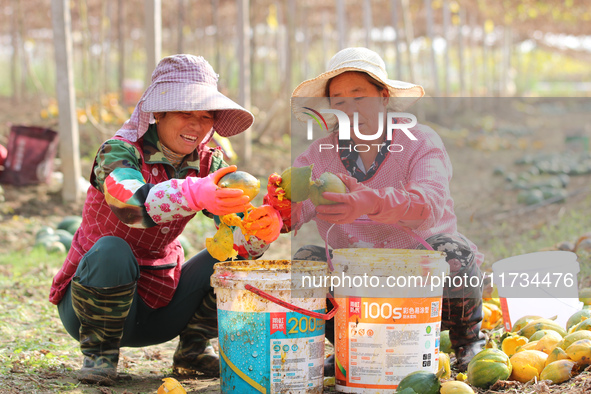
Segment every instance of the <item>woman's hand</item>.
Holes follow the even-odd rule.
[[[241,189],[233,188],[220,188],[217,184],[222,177],[227,174],[236,171],[237,167],[234,165],[228,167],[222,168],[203,178],[193,177],[186,178],[182,186],[182,193],[191,209],[197,211],[205,209],[215,215],[224,215],[234,213],[243,212],[250,208],[249,197],[245,195]]]
[[[379,202],[379,196],[375,193],[376,190],[371,189],[362,184],[358,183],[356,179],[344,174],[336,174],[343,182],[349,191],[348,193],[339,193],[325,192],[321,195],[328,200],[336,202],[336,204],[328,205],[320,205],[316,207],[317,214],[317,218],[331,223],[342,224],[352,223],[356,219],[364,215],[375,212],[378,208]]]
[[[337,174],[349,190],[349,193],[339,193],[323,192],[322,197],[338,203],[333,205],[321,205],[316,208],[318,218],[331,223],[342,224],[352,223],[356,219],[366,214],[369,219],[383,223],[396,223],[400,221],[407,221],[412,222],[412,227],[416,227],[431,215],[431,208],[424,197],[424,193],[419,186],[411,182],[402,190],[391,187],[380,189],[372,189],[362,184],[358,183],[356,179],[343,174]]]
[[[253,235],[269,244],[276,240],[280,236],[280,231],[283,226],[283,222],[279,213],[279,212],[269,205],[262,205],[262,206],[255,208],[248,212],[242,222],[243,225],[249,235]]]
[[[285,192],[282,188],[278,187],[282,180],[281,175],[274,173],[268,177],[267,194],[264,196],[263,203],[271,206],[278,211],[283,222],[283,226],[280,232],[286,233],[291,231],[292,218],[292,209],[299,205],[292,204],[290,200],[285,197]]]

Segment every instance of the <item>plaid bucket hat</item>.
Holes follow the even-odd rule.
[[[389,90],[389,96],[393,98],[403,98],[403,107],[407,108],[417,100],[426,94],[422,86],[406,82],[389,79],[387,73],[385,63],[381,57],[375,52],[365,47],[350,47],[342,50],[335,54],[329,62],[327,71],[322,73],[316,77],[305,81],[299,84],[294,90],[292,94],[292,109],[297,118],[301,120],[307,119],[302,106],[298,105],[301,101],[293,98],[315,98],[314,102],[317,107],[329,108],[329,102],[325,92],[327,82],[331,79],[345,72],[352,71],[364,72],[383,84]],[[396,100],[389,100],[393,103]]]
[[[254,121],[254,115],[218,91],[217,85],[218,77],[211,66],[203,57],[186,54],[178,54],[161,59],[152,75],[152,83],[146,90],[139,101],[131,117],[116,134],[131,141],[137,141],[146,131],[153,118],[153,112],[194,111],[215,111],[215,117],[213,128],[220,136],[228,137],[241,133],[250,127]]]

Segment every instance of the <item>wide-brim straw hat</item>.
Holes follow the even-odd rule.
[[[211,66],[203,57],[186,54],[178,54],[164,58],[159,62],[152,75],[152,82],[143,94],[130,118],[115,135],[135,142],[144,135],[150,124],[154,122],[153,112],[203,111],[214,111],[214,121],[212,132],[204,139],[203,143],[207,143],[215,130],[220,136],[228,137],[241,133],[250,127],[254,121],[254,115],[218,91],[217,85],[218,77]]]
[[[161,60],[152,75],[152,83],[143,98],[141,109],[145,112],[200,111],[215,111],[215,119],[213,127],[218,134],[227,137],[241,133],[250,127],[254,121],[254,115],[218,91],[217,85],[218,77],[211,66],[203,57],[182,54],[167,57]]]
[[[298,103],[298,98],[325,98],[325,100],[314,100],[318,106],[328,108],[329,102],[325,92],[327,81],[345,72],[352,71],[364,72],[383,84],[388,90],[390,98],[402,98],[396,106],[396,100],[390,100],[392,108],[407,108],[426,94],[422,86],[406,82],[389,79],[383,59],[375,52],[367,48],[361,47],[350,47],[342,50],[335,54],[329,62],[327,71],[312,79],[307,80],[299,84],[292,93],[292,109],[297,118],[301,120],[308,118],[303,113],[303,108]]]

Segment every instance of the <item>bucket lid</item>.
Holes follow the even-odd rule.
[[[350,256],[364,256],[375,255],[382,256],[387,255],[406,256],[414,258],[421,257],[431,259],[438,259],[445,257],[445,253],[440,251],[417,249],[399,249],[377,248],[345,248],[341,249],[337,249],[333,250],[333,255]]]
[[[449,265],[445,259],[446,253],[439,251],[408,249],[385,249],[353,248],[351,249],[337,249],[333,251],[333,261],[336,272],[341,271],[348,272],[352,274],[362,274],[370,271],[376,275],[434,275],[449,274]]]
[[[565,251],[544,251],[512,256],[498,261],[492,264],[493,273],[497,274],[505,272],[561,272],[578,273],[580,269],[576,253]]]
[[[211,278],[211,286],[218,287],[238,289],[244,289],[244,285],[249,284],[255,287],[263,289],[279,290],[296,289],[294,282],[299,284],[298,279],[305,275],[312,276],[323,276],[328,275],[328,267],[326,262],[302,260],[240,260],[238,261],[221,262],[214,265],[214,273]]]

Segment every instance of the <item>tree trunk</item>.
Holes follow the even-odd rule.
[[[410,11],[409,0],[402,0],[402,11],[403,19],[405,34],[405,41],[407,52],[407,66],[409,71],[410,83],[416,83],[415,77],[414,66],[414,62],[412,52],[410,47],[413,40],[414,40],[414,36],[412,22],[412,17]]]
[[[372,8],[370,0],[365,0],[363,6],[363,15],[365,35],[365,44],[366,48],[371,48],[371,41],[372,19]]]
[[[13,103],[18,104],[22,101],[23,87],[22,80],[19,76],[19,61],[22,55],[21,46],[22,37],[20,37],[19,20],[19,14],[20,2],[17,0],[12,0],[12,17],[10,18],[11,30],[11,41],[13,52],[11,58],[11,73],[12,93]],[[21,68],[20,75],[24,72]]]
[[[478,90],[479,84],[479,73],[477,61],[478,43],[475,33],[477,24],[475,15],[470,13],[470,27],[472,39],[471,42],[471,50],[472,70],[471,74],[472,78],[471,85],[471,96],[473,97],[479,94]]]
[[[157,64],[161,60],[162,37],[162,33],[161,0],[145,0],[146,16],[145,22],[146,56],[146,73],[145,77],[146,85],[147,87],[151,82],[151,75]]]
[[[450,96],[451,88],[450,83],[451,75],[450,59],[449,54],[451,45],[450,44],[450,26],[451,28],[450,19],[450,15],[449,0],[443,0],[443,36],[445,41],[444,58],[444,94],[446,97]]]
[[[125,102],[124,91],[125,65],[125,44],[124,21],[124,0],[117,0],[117,38],[118,60],[118,84],[120,95],[120,99],[123,104]]]
[[[434,24],[432,7],[431,0],[424,0],[424,4],[426,13],[426,26],[427,34],[429,42],[431,56],[430,57],[431,78],[432,78],[434,90],[434,96],[439,97],[441,95],[440,91],[438,75],[436,56],[434,45],[433,40],[434,42],[433,24]]]
[[[338,37],[339,51],[347,47],[346,26],[346,7],[345,0],[337,0],[337,17],[338,33]]]
[[[251,106],[250,66],[250,52],[249,33],[250,27],[249,14],[249,0],[237,0],[237,8],[238,48],[239,78],[239,103],[248,110]],[[239,135],[239,147],[241,148],[240,157],[241,163],[250,162],[252,157],[251,136],[251,130],[250,128]]]
[[[458,38],[458,50],[459,72],[458,76],[459,78],[459,93],[460,97],[466,96],[465,83],[465,61],[464,63],[466,53],[465,52],[463,36],[463,27],[466,22],[465,11],[463,8],[460,8],[459,13]]]
[[[186,4],[186,0],[178,0],[177,5],[178,5],[177,24],[177,46],[176,53],[181,54],[185,52],[184,47],[184,28],[185,22]]]
[[[79,141],[78,124],[76,118],[74,81],[72,67],[71,17],[69,10],[69,0],[52,0],[51,5],[53,28],[56,68],[56,81],[59,115],[60,157],[62,161],[62,169],[64,176],[62,195],[63,200],[69,202],[79,202],[81,195],[80,180],[81,174],[79,152]]]
[[[489,88],[489,81],[490,77],[488,67],[488,50],[486,42],[486,33],[483,33],[482,46],[482,85],[485,89],[484,95],[490,95]],[[481,26],[483,30],[484,32],[484,26]]]
[[[214,48],[214,68],[218,74],[221,70],[221,58],[220,51],[221,49],[220,38],[222,35],[221,30],[221,26],[218,9],[219,5],[219,0],[211,0],[212,15],[213,21],[216,27],[214,41],[215,39]]]
[[[511,27],[506,26],[504,30],[504,37],[503,62],[504,66],[503,68],[502,91],[502,95],[505,96],[514,95],[514,89],[513,84],[511,80],[511,57],[513,45],[513,36]]]
[[[110,22],[109,22],[107,6],[109,2],[108,0],[102,3],[100,18],[99,39],[98,45],[101,49],[100,53],[97,58],[96,65],[97,65],[96,70],[97,79],[96,84],[96,103],[98,107],[98,121],[102,124],[104,120],[102,114],[103,101],[102,98],[107,88],[105,83],[107,83],[105,66],[108,61],[107,57],[108,53],[106,49],[108,45],[106,38],[106,32],[110,30]]]
[[[310,27],[307,16],[309,10],[306,4],[302,2],[301,6],[303,9],[301,21],[303,40],[301,59],[301,71],[300,75],[304,75],[296,81],[304,80],[308,80],[310,74],[308,57],[310,37],[312,36],[310,33]]]
[[[292,85],[294,78],[295,71],[293,67],[294,63],[295,40],[295,28],[296,8],[296,4],[295,0],[288,0],[285,9],[286,30],[285,43],[285,74],[283,84],[284,89],[283,93],[284,97],[291,97],[292,89]]]
[[[327,65],[328,59],[329,58],[328,54],[330,46],[329,41],[330,43],[330,35],[332,34],[332,30],[329,30],[329,25],[328,23],[321,26],[322,36],[322,65],[321,70],[324,71]],[[323,14],[323,20],[327,21],[330,17],[329,13],[325,11]]]
[[[391,23],[393,28],[395,32],[395,41],[394,45],[395,57],[396,70],[394,74],[398,80],[403,80],[402,67],[402,52],[400,46],[400,37],[402,33],[402,30],[399,26],[399,13],[398,4],[400,0],[391,0]]]

